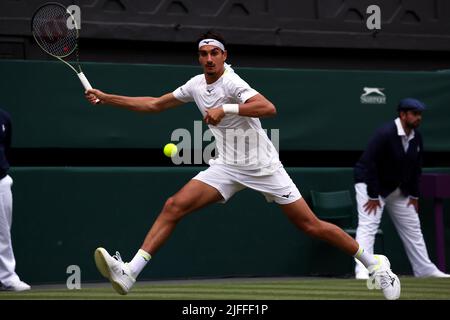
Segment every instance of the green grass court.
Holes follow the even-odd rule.
[[[247,279],[193,280],[142,282],[137,284],[128,296],[121,296],[115,293],[109,283],[86,284],[79,290],[67,290],[64,285],[56,286],[34,286],[30,292],[0,292],[0,299],[92,299],[126,299],[139,300],[143,299],[160,300],[276,300],[369,300],[384,299],[380,290],[368,290],[365,281],[349,279],[311,278],[291,278]],[[421,279],[410,277],[401,277],[402,287],[402,294],[400,299],[411,300],[450,300],[450,279]]]

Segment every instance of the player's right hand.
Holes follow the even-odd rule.
[[[97,89],[90,89],[85,91],[85,96],[88,101],[92,104],[94,105],[96,104],[100,104],[105,103],[105,99],[107,95],[103,92]]]

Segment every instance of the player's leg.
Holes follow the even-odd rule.
[[[102,275],[110,280],[115,290],[121,294],[127,294],[135,282],[137,277],[155,252],[160,248],[169,237],[173,231],[177,223],[187,214],[195,210],[222,199],[221,194],[213,187],[203,182],[196,180],[190,180],[184,187],[166,201],[162,210],[147,235],[141,247],[136,255],[129,263],[124,263],[117,251],[115,256],[111,256],[104,248],[98,248],[95,252],[95,261],[98,269]]]
[[[302,197],[294,202],[287,204],[279,205],[291,222],[308,235],[322,240],[342,250],[349,255],[354,255],[357,253],[359,246],[357,242],[349,235],[336,225],[321,220],[316,217]]]
[[[407,206],[409,198],[402,195],[399,188],[388,197],[386,206],[396,229],[403,243],[407,255],[412,266],[415,277],[448,277],[450,276],[440,271],[430,259],[427,250],[421,228],[419,216],[412,205]]]
[[[380,224],[384,206],[384,201],[380,201],[381,208],[380,206],[376,212],[368,214],[365,210],[364,205],[368,202],[369,198],[367,191],[367,186],[364,182],[355,184],[356,199],[358,215],[358,224],[356,232],[356,240],[363,249],[367,252],[373,255],[374,251],[375,236]],[[356,259],[355,272],[355,277],[358,279],[369,279],[369,273],[366,267]]]
[[[239,182],[255,190],[262,192],[269,202],[273,201],[280,205],[283,211],[292,222],[300,229],[309,235],[322,239],[340,248],[350,255],[354,255],[358,250],[358,245],[354,239],[337,226],[321,220],[316,217],[302,197],[298,189],[283,167],[269,175],[259,176],[252,176],[241,171],[238,177]]]
[[[391,300],[399,298],[401,288],[399,278],[390,270],[390,262],[385,256],[375,255],[365,252],[363,248],[350,236],[337,226],[319,219],[313,213],[303,199],[299,199],[292,203],[280,205],[283,211],[292,222],[300,229],[311,236],[325,241],[359,260],[372,274],[377,287],[383,290],[384,297]]]
[[[206,170],[201,172],[190,181],[174,195],[166,201],[162,210],[147,235],[141,247],[132,260],[128,263],[123,262],[117,251],[115,256],[111,256],[104,248],[98,248],[95,253],[95,260],[97,267],[102,275],[110,280],[115,290],[121,294],[127,294],[135,282],[137,277],[150,259],[169,237],[180,220],[189,213],[212,203],[220,201],[223,202],[229,199],[234,193],[244,187],[234,182],[231,176],[219,166],[211,166]]]
[[[155,254],[156,252],[167,239],[181,218],[187,214],[215,202],[225,202],[232,197],[234,193],[245,187],[235,181],[233,174],[228,171],[226,167],[218,165],[213,165],[198,174],[173,196],[167,200],[161,212],[146,237],[141,247],[141,249],[151,255]]]
[[[219,191],[213,187],[199,180],[192,179],[174,195],[167,199],[162,210],[148,233],[141,247],[140,248],[153,256],[168,238],[174,229],[177,223],[186,215],[191,212],[201,208],[209,204],[217,202],[223,199],[223,198]]]
[[[390,269],[390,262],[386,257],[375,255],[365,252],[363,248],[350,236],[337,226],[319,219],[314,214],[302,197],[297,187],[287,173],[284,168],[279,168],[275,173],[266,176],[254,177],[241,173],[242,177],[238,181],[248,187],[262,192],[268,201],[274,201],[279,204],[281,208],[288,218],[301,230],[313,237],[323,240],[340,249],[362,262],[373,274],[376,281],[387,299],[397,299],[400,294],[400,283],[397,276]]]

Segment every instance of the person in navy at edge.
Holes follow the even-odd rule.
[[[29,285],[21,280],[15,271],[16,263],[13,251],[11,236],[12,214],[12,194],[11,187],[13,183],[12,179],[8,174],[9,168],[8,155],[11,145],[12,132],[10,115],[0,107],[0,291],[23,291],[32,289]]]
[[[422,169],[423,142],[421,134],[417,129],[422,121],[422,113],[426,108],[425,104],[417,99],[405,98],[400,101],[397,107],[398,117],[379,128],[372,137],[365,151],[354,168],[355,186],[358,215],[358,225],[356,235],[356,241],[372,254],[374,248],[375,236],[381,220],[384,207],[389,213],[392,221],[402,241],[415,277],[450,277],[438,269],[429,257],[422,232],[418,213],[419,207],[419,181]],[[355,274],[356,279],[369,279],[369,271],[356,259]]]

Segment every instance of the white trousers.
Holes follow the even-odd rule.
[[[11,188],[13,181],[11,177],[8,175],[0,180],[0,282],[4,283],[15,282],[19,280],[19,278],[15,272],[15,266],[16,264],[12,247],[11,235],[12,215],[12,195]]]
[[[381,208],[377,209],[376,214],[371,213],[370,215],[366,212],[363,206],[369,199],[367,192],[367,186],[364,182],[355,184],[358,215],[358,225],[356,235],[356,240],[368,253],[373,253],[376,231],[378,230],[384,208],[386,208],[397,231],[402,242],[413,270],[414,276],[419,277],[426,277],[438,271],[438,268],[433,264],[429,258],[421,229],[419,217],[413,206],[407,206],[409,198],[404,196],[398,188],[385,198],[380,198],[380,202]],[[355,274],[362,272],[367,272],[362,264],[357,261],[355,268]]]

